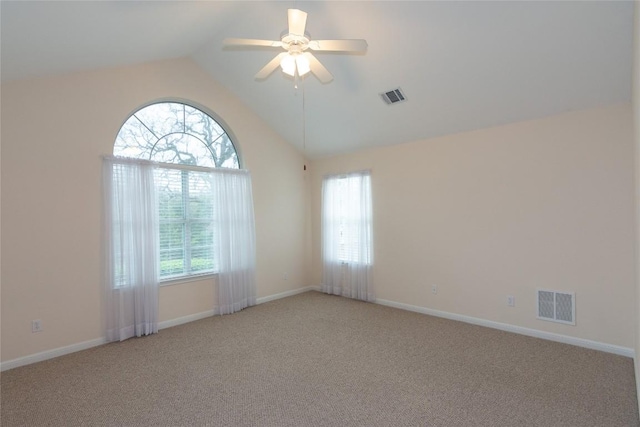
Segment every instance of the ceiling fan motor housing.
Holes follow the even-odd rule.
[[[310,37],[308,33],[303,36],[292,34],[286,30],[282,33],[281,40],[283,44],[283,48],[291,53],[299,53],[305,51],[309,46]]]

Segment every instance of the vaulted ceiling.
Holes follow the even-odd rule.
[[[230,90],[292,144],[303,150],[312,159],[374,146],[401,143],[552,115],[556,113],[630,101],[631,89],[633,1],[572,2],[532,1],[497,2],[311,1],[212,2],[164,1],[57,2],[1,1],[0,6],[1,20],[1,71],[2,82],[172,58],[189,57]],[[320,53],[316,55],[335,77],[327,85],[308,74],[295,90],[293,80],[278,70],[262,82],[253,77],[278,51],[273,49],[223,49],[222,39],[232,37],[278,40],[281,32],[287,28],[287,8],[300,8],[308,13],[307,30],[314,39],[364,38],[368,43],[368,51],[362,55]],[[408,101],[388,106],[381,100],[379,94],[401,86]]]

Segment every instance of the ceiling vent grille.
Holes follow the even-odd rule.
[[[575,293],[562,292],[542,289],[537,289],[537,318],[539,319],[574,325],[576,324],[575,319]]]
[[[401,89],[402,88],[398,88],[393,90],[386,92],[380,94],[385,103],[389,105],[401,102],[406,101],[406,98],[404,94]]]

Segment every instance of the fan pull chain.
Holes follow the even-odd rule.
[[[306,114],[305,97],[305,93],[304,80],[302,80],[302,115],[303,137],[303,156],[306,156]],[[303,167],[303,170],[306,171],[306,162]]]

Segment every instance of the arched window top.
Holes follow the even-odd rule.
[[[206,113],[187,104],[176,102],[160,102],[142,108],[129,117],[120,130],[114,145],[114,155],[118,156],[151,160],[157,162],[210,167],[239,168],[238,156],[230,137],[218,123]]]

